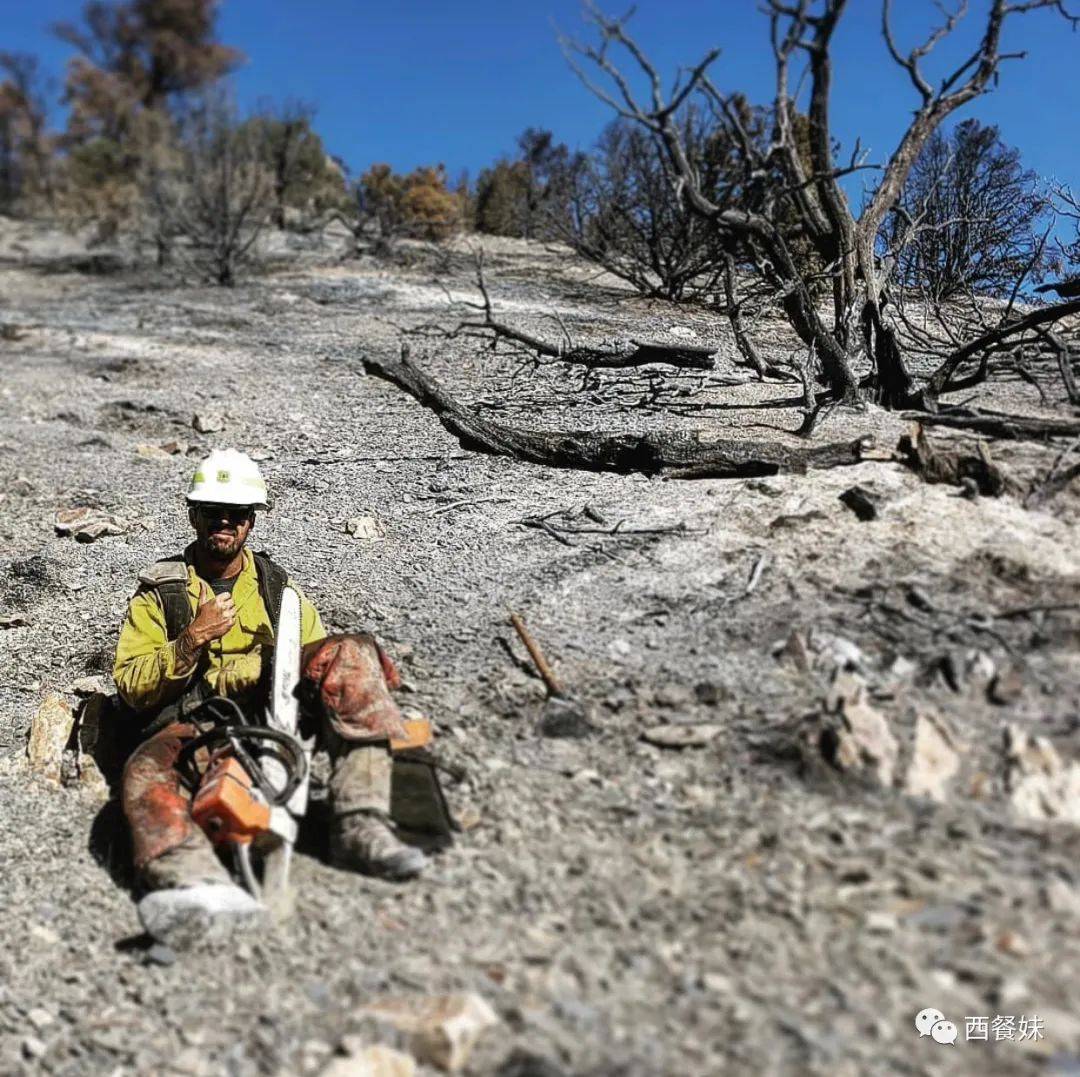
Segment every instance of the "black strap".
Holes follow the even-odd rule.
[[[186,584],[169,581],[155,586],[164,609],[168,640],[175,640],[188,625],[193,618],[188,597]]]
[[[269,615],[274,638],[277,638],[283,592],[288,582],[288,573],[263,552],[254,552],[253,555],[257,571],[258,584],[260,596]]]

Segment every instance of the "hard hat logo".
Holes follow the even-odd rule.
[[[263,510],[267,508],[267,488],[257,463],[244,453],[231,449],[214,451],[199,464],[192,478],[187,494],[187,501],[192,504],[203,503],[237,505]]]

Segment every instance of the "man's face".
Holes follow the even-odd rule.
[[[198,547],[203,554],[216,561],[229,561],[241,551],[254,523],[254,511],[246,506],[211,504],[197,504],[190,508],[189,518],[196,531]]]

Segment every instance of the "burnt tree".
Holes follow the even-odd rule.
[[[652,133],[665,154],[683,199],[766,278],[795,332],[820,363],[821,377],[836,396],[854,400],[865,389],[886,406],[907,406],[915,400],[933,406],[940,379],[919,394],[905,360],[901,336],[889,309],[897,260],[879,257],[877,242],[884,222],[899,200],[916,160],[946,118],[994,86],[1003,63],[1018,56],[1003,49],[1003,34],[1013,18],[1046,9],[1078,24],[1060,0],[991,0],[977,46],[934,86],[924,71],[926,56],[957,29],[968,8],[964,0],[920,43],[905,51],[894,34],[892,0],[881,0],[881,31],[888,56],[906,75],[916,95],[916,106],[907,128],[880,169],[880,178],[860,213],[853,212],[840,181],[847,174],[867,166],[856,150],[847,161],[840,160],[831,120],[834,36],[848,7],[848,0],[765,0],[775,69],[772,139],[764,145],[747,130],[732,95],[720,92],[709,73],[721,50],[713,48],[666,93],[659,71],[626,29],[625,22],[588,8],[600,40],[594,44],[566,42],[567,55],[585,84],[620,115]],[[676,116],[692,95],[699,95],[730,128],[748,178],[748,197],[739,205],[719,204],[704,190]],[[808,242],[824,272],[832,298],[828,314],[818,310],[813,269],[798,254],[797,242]],[[648,84],[648,99],[642,99],[618,63],[627,59]],[[870,362],[870,374],[861,382],[853,365],[861,358]],[[806,105],[800,110],[797,88],[808,87]]]

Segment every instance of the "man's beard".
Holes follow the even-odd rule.
[[[232,560],[244,546],[244,539],[235,534],[231,536],[208,534],[199,538],[199,545],[201,550],[208,559],[215,561],[226,562]]]

